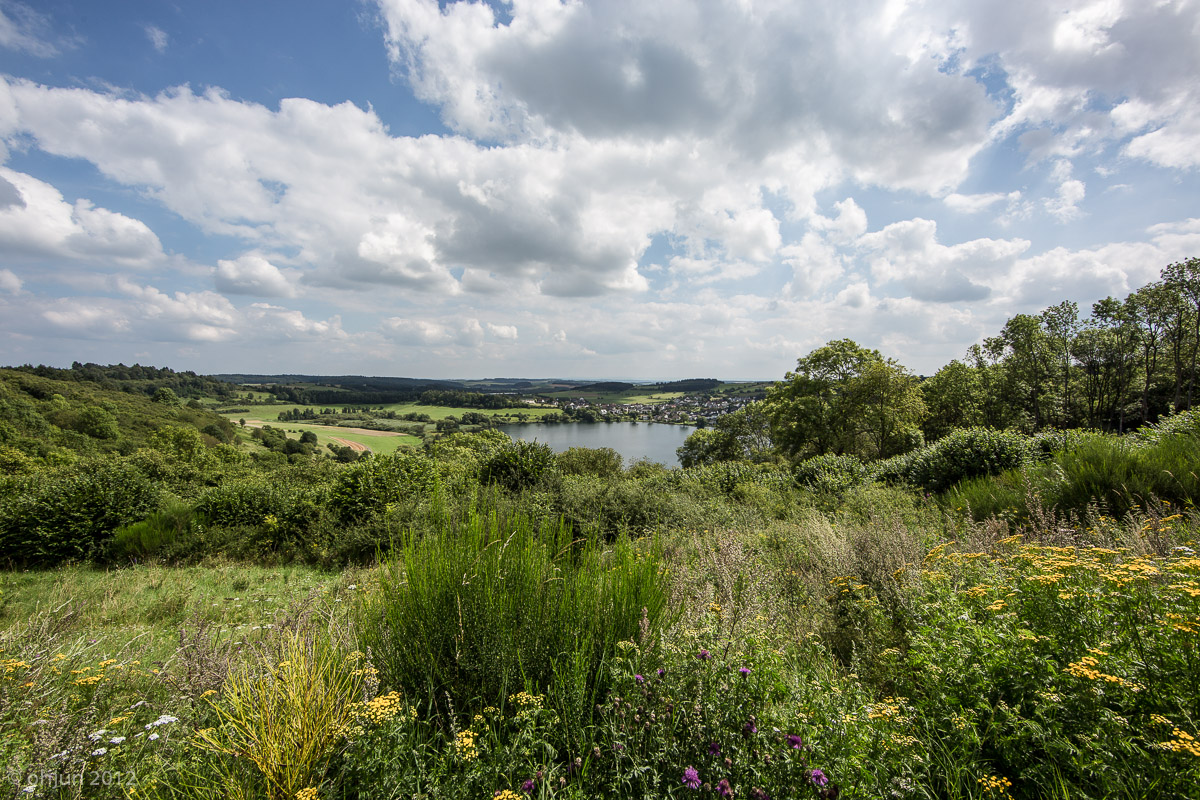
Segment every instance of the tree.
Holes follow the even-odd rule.
[[[1053,353],[1053,357],[1057,364],[1058,376],[1061,380],[1062,391],[1059,404],[1060,408],[1059,427],[1065,429],[1071,427],[1071,396],[1070,385],[1072,357],[1072,344],[1079,329],[1078,305],[1068,300],[1044,310],[1040,316],[1041,325],[1046,335],[1046,347]]]
[[[769,390],[763,408],[771,426],[771,438],[783,453],[795,459],[830,453],[880,457],[898,452],[910,443],[925,413],[925,409],[916,380],[906,369],[892,359],[885,360],[877,351],[864,349],[848,338],[831,342],[798,360],[796,369]]]
[[[701,428],[694,432],[676,452],[681,464],[685,468],[722,461],[733,461],[746,460],[754,462],[771,461],[772,445],[769,419],[763,402],[756,402],[734,412],[720,416],[712,428]]]
[[[953,360],[920,385],[927,413],[923,429],[926,440],[932,442],[959,428],[968,428],[985,424],[983,387],[980,369],[957,360]]]
[[[1054,365],[1053,352],[1039,318],[1024,314],[1018,314],[1007,321],[999,336],[985,340],[985,349],[1002,363],[1003,391],[1019,403],[1021,407],[1032,413],[1032,426],[1037,430],[1048,424],[1049,420],[1044,410],[1044,401],[1050,388]]]
[[[1190,258],[1185,261],[1169,264],[1162,272],[1163,282],[1177,293],[1183,312],[1181,319],[1185,318],[1191,323],[1190,358],[1190,366],[1187,383],[1187,408],[1191,408],[1197,367],[1197,356],[1200,351],[1200,258]],[[1180,371],[1177,365],[1176,410],[1179,410]],[[1184,337],[1181,332],[1180,341]]]

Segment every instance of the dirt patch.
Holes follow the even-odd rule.
[[[361,443],[345,439],[335,437],[331,437],[331,440],[339,445],[346,446],[355,451],[360,452],[371,452],[367,446]]]

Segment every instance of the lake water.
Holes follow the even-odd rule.
[[[562,452],[571,447],[611,448],[621,455],[627,467],[635,461],[644,458],[672,467],[678,466],[676,450],[696,428],[689,426],[648,423],[617,422],[613,423],[512,424],[497,427],[515,440],[543,442],[556,452]]]

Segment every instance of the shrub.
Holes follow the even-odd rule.
[[[473,514],[465,522],[445,524],[437,533],[409,534],[381,565],[378,590],[366,595],[356,613],[363,644],[372,648],[383,683],[441,699],[445,691],[475,707],[501,703],[508,694],[529,686],[540,692],[554,683],[556,673],[570,665],[590,698],[598,695],[606,681],[604,665],[618,641],[632,638],[639,630],[645,608],[646,624],[655,629],[667,609],[667,594],[655,549],[636,546],[624,538],[605,548],[595,538],[577,542],[566,525],[535,527],[526,516],[509,519]]]
[[[553,452],[547,444],[537,442],[515,441],[491,453],[483,462],[480,477],[481,482],[487,484],[496,483],[512,491],[519,491],[533,486],[552,468],[555,462]]]
[[[197,745],[220,759],[214,770],[218,776],[217,792],[230,788],[238,782],[236,772],[227,768],[227,760],[247,760],[254,765],[271,800],[292,800],[303,790],[321,785],[336,744],[354,718],[357,703],[364,699],[367,672],[359,654],[344,655],[323,634],[311,632],[286,633],[278,653],[264,653],[259,662],[232,673],[225,683],[220,699],[212,705],[221,724],[197,731]]]
[[[12,476],[0,488],[0,557],[22,564],[52,564],[67,560],[84,560],[103,556],[112,533],[118,528],[145,517],[159,504],[159,488],[124,460],[104,459],[89,462],[78,468],[69,467],[32,476]]]
[[[192,532],[194,525],[194,513],[191,505],[175,501],[152,513],[145,520],[125,526],[115,531],[108,550],[108,559],[115,560],[143,559],[156,554],[165,546],[170,545]]]
[[[868,473],[866,465],[856,456],[827,454],[810,458],[800,462],[794,467],[793,476],[797,485],[810,489],[818,493],[838,495],[866,480]]]
[[[612,448],[598,448],[572,447],[556,455],[555,458],[559,471],[567,475],[587,475],[608,478],[622,474],[623,460],[620,454]]]
[[[907,473],[909,481],[932,492],[942,492],[964,479],[985,475],[993,475],[1031,463],[1030,441],[1018,432],[981,428],[968,428],[957,430],[928,447],[914,454]]]
[[[437,481],[435,466],[430,458],[423,453],[402,449],[389,456],[363,456],[340,472],[331,491],[330,506],[343,519],[349,521],[362,519],[372,514],[384,512],[389,505],[410,497],[424,497],[433,493]]]

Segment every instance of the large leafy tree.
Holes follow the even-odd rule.
[[[721,416],[712,428],[699,429],[693,433],[676,452],[681,464],[684,468],[722,461],[743,461],[762,462],[771,460],[773,454],[769,420],[763,402],[755,402],[733,413]]]
[[[830,342],[798,360],[797,369],[769,390],[764,406],[771,425],[772,440],[784,453],[794,458],[828,454],[854,454],[870,458],[885,457],[909,448],[919,441],[919,426],[925,414],[925,406],[916,379],[901,365],[846,338]]]

